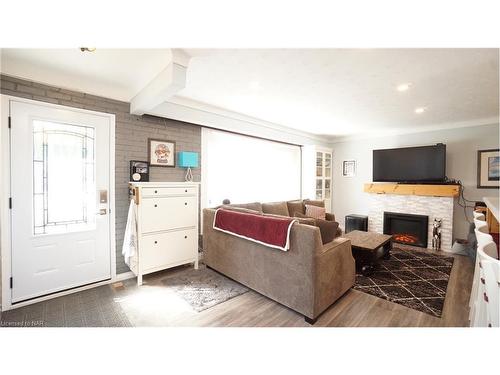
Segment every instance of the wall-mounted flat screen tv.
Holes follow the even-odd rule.
[[[373,182],[392,182],[415,183],[437,183],[445,181],[446,171],[446,144],[440,144],[429,146],[412,147],[389,149],[373,150]]]

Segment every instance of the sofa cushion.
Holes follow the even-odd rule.
[[[295,200],[291,201],[286,201],[288,210],[290,216],[295,216],[293,215],[295,212],[299,212],[303,214],[305,213],[305,206],[303,200]]]
[[[315,226],[316,226],[316,224],[315,219],[307,217],[299,217],[295,216],[294,219],[300,224]],[[265,216],[278,217],[283,217],[283,215],[279,215],[269,214],[264,213],[263,215]]]
[[[297,212],[297,211],[293,213],[293,217],[300,218],[309,218],[314,220],[314,219],[310,217],[305,215],[305,213]]]
[[[311,218],[303,218],[295,217],[294,219],[298,221],[301,224],[313,226],[317,226],[316,225],[315,219]]]
[[[229,205],[224,205],[220,207],[227,210],[228,210],[246,213],[256,214],[260,215],[264,214],[260,211],[258,211],[246,208],[241,207],[237,207]]]
[[[259,202],[254,202],[250,203],[236,204],[224,205],[224,207],[230,207],[243,208],[252,210],[257,211],[262,213],[263,212],[262,208],[262,204]]]
[[[263,203],[262,204],[262,211],[265,213],[284,216],[290,216],[288,210],[287,203],[284,201],[281,202]]]
[[[318,207],[320,206],[306,204],[305,207],[305,212],[306,216],[315,218],[316,219],[321,219],[325,220],[326,218],[326,212],[324,207]]]

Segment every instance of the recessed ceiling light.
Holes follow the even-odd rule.
[[[428,109],[425,107],[419,107],[415,109],[415,113],[417,114],[421,114],[425,112]]]
[[[411,87],[411,83],[403,83],[401,84],[400,84],[396,87],[397,91],[401,92],[405,92],[406,91]]]
[[[81,52],[93,52],[97,49],[94,47],[80,47]]]

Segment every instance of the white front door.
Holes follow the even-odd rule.
[[[10,105],[11,127],[11,187],[12,207],[11,212],[12,234],[12,302],[18,302],[63,290],[111,278],[110,216],[109,211],[110,159],[109,145],[111,121],[109,116],[80,111],[68,108],[11,100]]]

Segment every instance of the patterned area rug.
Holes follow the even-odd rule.
[[[200,266],[200,270],[190,269],[162,280],[162,283],[180,296],[191,305],[193,309],[199,312],[231,299],[248,291],[246,287],[204,266]]]
[[[371,276],[367,277],[356,273],[356,280],[355,289],[405,306],[441,318],[448,283],[454,259],[453,257],[443,256],[406,248],[402,248],[395,244],[391,254],[391,258],[387,260],[381,260],[380,265]]]

